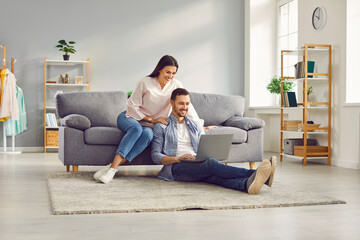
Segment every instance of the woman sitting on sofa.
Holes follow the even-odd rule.
[[[153,132],[152,127],[157,123],[168,124],[167,118],[170,112],[171,107],[170,102],[170,98],[171,94],[174,89],[183,87],[180,81],[173,79],[178,69],[178,64],[175,58],[166,54],[160,60],[152,73],[138,82],[136,88],[127,102],[127,110],[118,115],[117,122],[118,128],[125,133],[116,151],[114,159],[110,166],[100,170],[94,174],[94,178],[105,184],[110,182],[117,171],[117,167],[128,161],[130,162],[149,145],[153,138]],[[193,106],[190,106],[188,116],[196,121],[200,120]]]

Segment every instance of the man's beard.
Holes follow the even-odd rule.
[[[185,117],[188,111],[189,110],[181,109],[174,109],[177,111],[175,111],[179,117]],[[180,112],[183,110],[184,110],[184,112]]]

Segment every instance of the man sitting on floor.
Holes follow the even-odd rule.
[[[256,170],[235,167],[226,165],[213,158],[209,158],[202,162],[189,162],[181,161],[181,159],[195,159],[196,152],[198,148],[200,137],[203,132],[202,126],[190,119],[186,117],[190,102],[190,96],[188,90],[181,88],[173,90],[170,101],[172,106],[172,111],[168,118],[168,125],[160,124],[156,124],[153,130],[154,134],[152,145],[152,158],[154,163],[164,165],[157,177],[168,181],[197,182],[203,182],[222,186],[223,187],[242,191],[251,194],[258,194],[261,188],[265,184],[271,187],[274,178],[274,174],[276,167],[276,157],[274,156],[268,160],[264,159]]]

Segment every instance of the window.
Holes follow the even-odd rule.
[[[249,75],[245,76],[248,80],[249,92],[249,106],[254,107],[275,106],[279,104],[277,97],[269,92],[266,87],[274,75],[280,76],[280,49],[296,49],[298,45],[298,0],[281,0],[276,1],[272,0],[249,1],[249,41],[248,45],[249,53],[249,61],[248,63]],[[297,57],[291,58],[287,57],[285,65],[286,70],[285,74],[289,74],[294,75],[294,65],[297,61]]]
[[[358,75],[358,67],[360,48],[359,44],[360,38],[359,30],[360,20],[360,2],[357,0],[347,0],[347,22],[346,49],[346,103],[352,104],[356,104],[360,103],[360,96],[359,91],[360,87],[360,83]]]
[[[278,19],[277,50],[278,48],[277,55],[277,75],[280,76],[281,74],[281,50],[295,50],[298,46],[298,4],[297,0],[282,0],[278,2]],[[284,76],[294,76],[294,66],[298,60],[296,56],[291,56],[284,58]]]

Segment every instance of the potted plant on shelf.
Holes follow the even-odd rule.
[[[70,40],[68,44],[65,40],[59,40],[58,43],[59,44],[55,47],[59,48],[59,51],[65,53],[65,55],[63,55],[63,59],[66,61],[69,60],[70,56],[68,53],[70,53],[74,54],[76,51],[72,45],[73,45],[77,42],[71,41]]]
[[[279,100],[276,102],[280,102],[281,84],[281,78],[276,76],[274,76],[271,81],[266,87],[266,89],[270,91],[270,93],[275,94],[278,96],[279,96]],[[294,86],[294,83],[292,82],[283,82],[283,92],[288,92],[292,90]]]
[[[307,94],[307,98],[309,102],[309,97],[312,92],[313,94],[313,87],[311,86],[309,86],[306,92]],[[303,89],[303,93],[305,93],[305,89]]]

